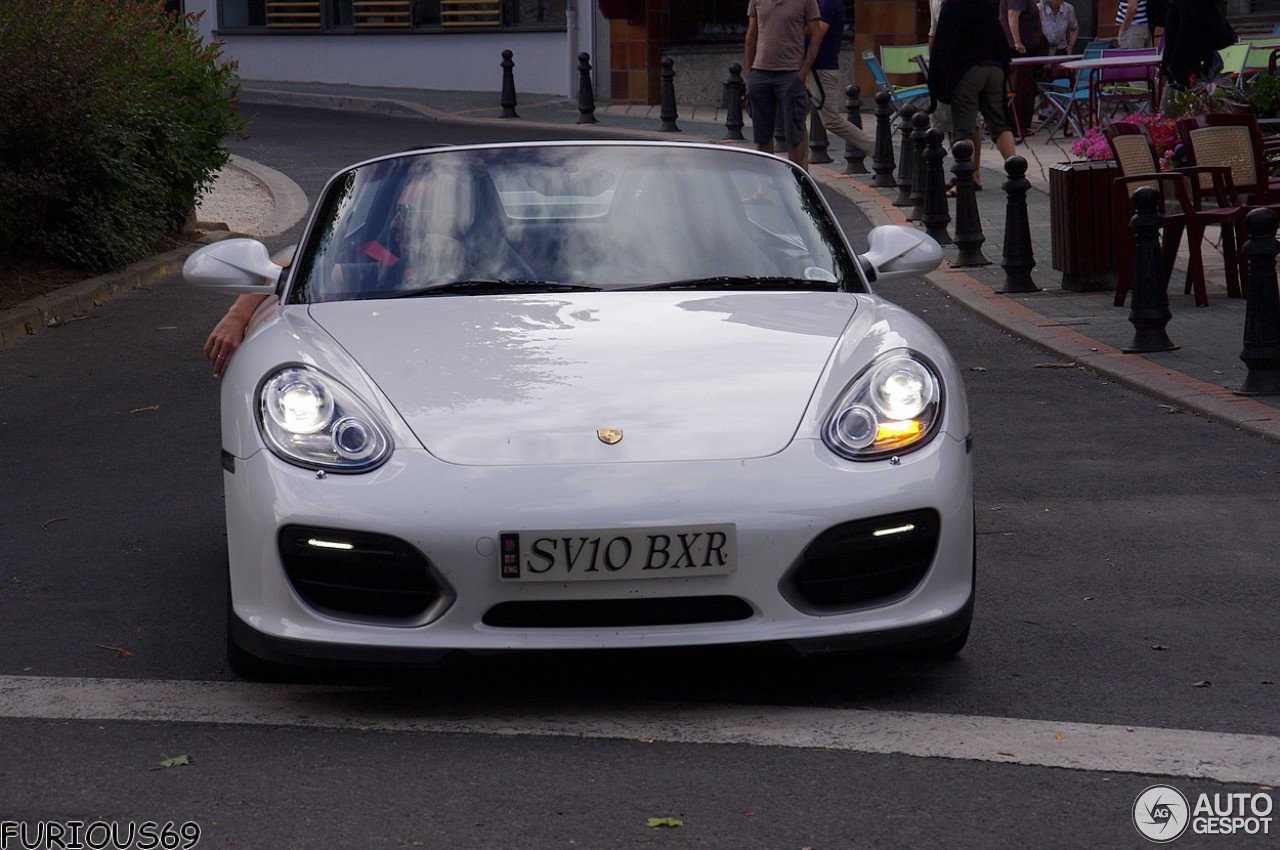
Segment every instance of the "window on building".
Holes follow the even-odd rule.
[[[566,0],[219,0],[219,24],[222,29],[260,28],[284,32],[328,31],[393,32],[414,29],[440,29],[530,28],[563,29],[566,25]]]

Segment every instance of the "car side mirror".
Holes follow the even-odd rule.
[[[183,277],[188,283],[238,294],[266,294],[274,290],[282,272],[282,266],[273,260],[264,244],[256,240],[245,238],[233,238],[202,247],[189,256],[183,266]]]
[[[900,225],[882,225],[871,230],[868,239],[868,250],[860,258],[865,268],[870,265],[869,278],[874,281],[881,281],[922,275],[937,268],[943,259],[942,247],[933,238],[912,228]]]

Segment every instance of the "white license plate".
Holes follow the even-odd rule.
[[[629,579],[677,578],[731,573],[736,565],[736,527],[731,524],[645,529],[611,529],[503,532],[500,536],[500,578],[510,581],[579,581]]]

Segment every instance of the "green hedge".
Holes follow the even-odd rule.
[[[3,0],[0,4],[0,254],[57,261],[95,272],[116,269],[149,255],[183,225],[196,200],[228,158],[223,139],[243,133],[244,126],[236,112],[238,85],[234,64],[220,61],[220,45],[202,43],[190,19],[166,14],[160,0]]]

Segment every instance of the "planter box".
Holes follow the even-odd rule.
[[[1049,179],[1052,268],[1063,272],[1062,288],[1074,291],[1098,291],[1115,289],[1121,254],[1116,239],[1112,182],[1122,174],[1114,162],[1086,161],[1056,164],[1050,168]]]

